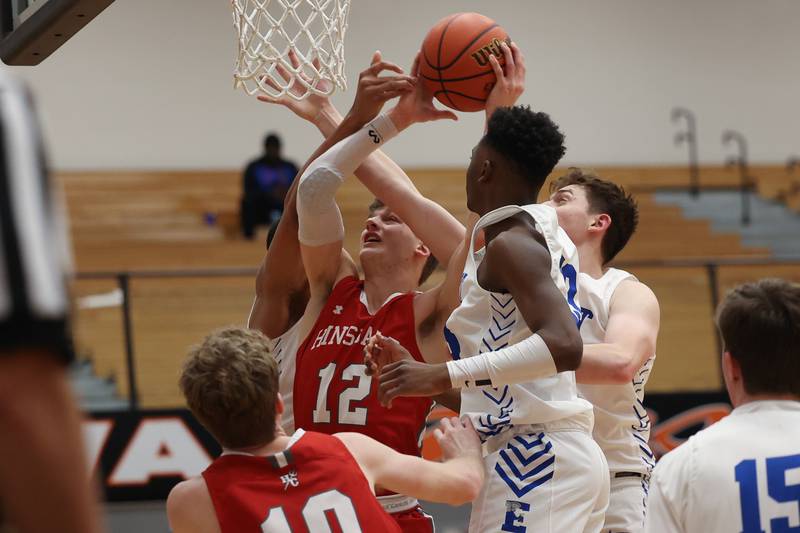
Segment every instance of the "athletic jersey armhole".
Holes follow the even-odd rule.
[[[396,314],[400,316],[410,316],[411,328],[410,342],[413,342],[413,346],[408,346],[404,344],[405,347],[416,361],[424,363],[426,362],[422,354],[417,336],[416,312],[414,307],[414,303],[417,296],[423,293],[412,292],[402,294],[386,304],[386,309],[380,312]],[[393,306],[401,307],[399,312],[393,312]]]
[[[330,300],[332,296],[337,295],[337,296],[350,290],[354,287],[357,287],[360,291],[361,280],[358,276],[354,275],[347,275],[338,281],[334,286],[328,298]]]
[[[350,275],[344,277],[335,284],[327,298],[317,317],[302,339],[298,343],[297,355],[304,351],[304,347],[312,333],[319,328],[321,322],[335,307],[339,301],[346,297],[348,293],[354,291],[359,295],[363,281],[358,277],[354,275]],[[303,318],[298,322],[302,322]]]
[[[334,434],[329,435],[317,432],[305,432],[305,442],[309,445],[315,448],[315,453],[319,450],[324,450],[330,457],[334,457],[343,462],[350,462],[350,466],[356,469],[360,474],[366,484],[374,491],[356,458],[350,451],[346,444]]]
[[[542,245],[548,255],[551,265],[558,262],[554,259],[554,253],[558,254],[562,247],[555,239],[559,229],[555,212],[552,208],[538,204],[524,206],[510,205],[499,208],[481,217],[473,230],[467,262],[471,262],[478,267],[475,257],[476,253],[483,251],[482,261],[485,257],[486,246],[477,252],[474,248],[475,238],[479,230],[523,212],[533,222],[533,229],[538,235],[531,235],[537,244]],[[488,292],[494,292],[482,287],[476,279],[477,286]],[[548,209],[538,214],[538,209]]]
[[[626,281],[630,281],[639,282],[638,278],[629,272],[618,269],[612,268],[608,270],[614,277],[610,283],[608,283],[604,297],[608,304],[610,310],[610,304],[614,294],[619,286]]]

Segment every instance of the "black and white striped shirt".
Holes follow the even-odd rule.
[[[53,196],[45,163],[42,139],[30,94],[23,82],[0,70],[0,244],[0,351],[21,347],[40,346],[57,349],[61,353],[68,351],[67,319],[69,312],[69,302],[66,279],[71,267],[67,230],[62,213],[62,204]]]

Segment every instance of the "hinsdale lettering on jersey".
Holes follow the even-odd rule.
[[[351,346],[358,344],[365,346],[373,335],[373,329],[371,326],[363,329],[353,325],[348,326],[334,325],[329,325],[324,329],[320,330],[311,347],[311,351],[323,346],[336,345]]]

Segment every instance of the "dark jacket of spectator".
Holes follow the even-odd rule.
[[[249,239],[253,238],[257,225],[268,225],[282,214],[284,198],[299,170],[293,162],[285,160],[281,157],[281,140],[276,134],[270,134],[265,137],[264,144],[264,155],[250,162],[245,169],[243,179],[243,194],[241,206],[241,225],[244,236]]]

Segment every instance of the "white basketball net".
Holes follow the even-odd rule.
[[[235,87],[241,87],[250,95],[262,94],[277,97],[287,94],[299,100],[311,94],[330,95],[337,86],[340,90],[346,90],[344,47],[343,43],[348,21],[350,0],[231,0],[235,27],[239,36],[239,48],[234,75]],[[328,80],[333,82],[328,90],[319,90],[319,80]],[[294,51],[299,61],[297,66],[293,65],[288,56],[290,50]],[[288,80],[278,72],[278,65],[282,66],[288,74]],[[289,91],[293,85],[306,89],[299,91]],[[312,63],[318,59],[318,68]]]

